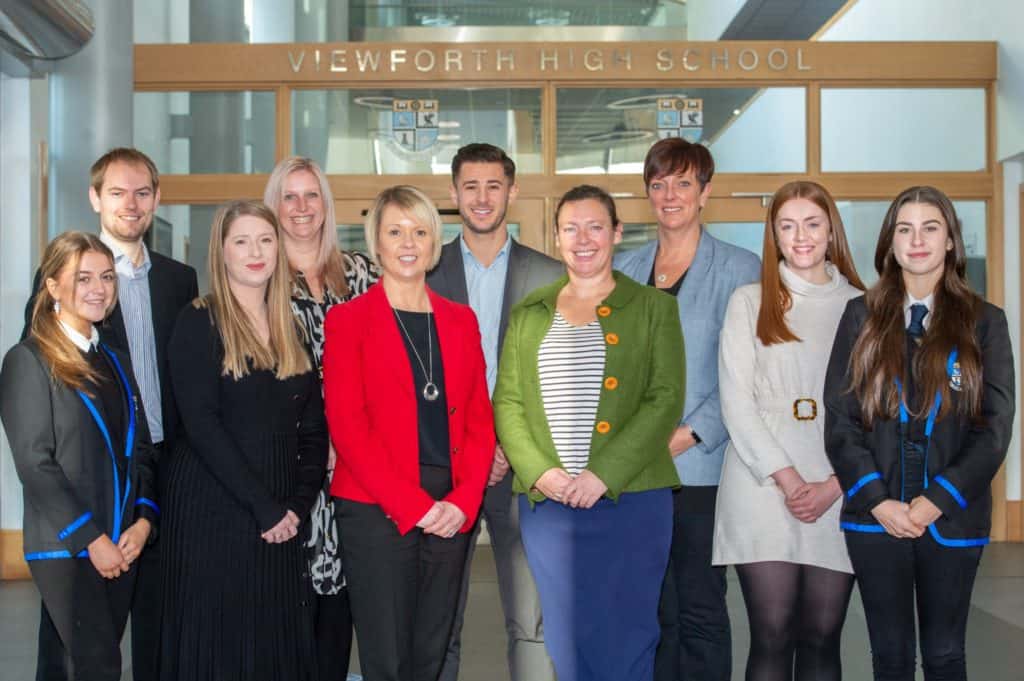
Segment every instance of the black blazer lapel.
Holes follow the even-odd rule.
[[[528,278],[529,260],[523,257],[523,247],[510,236],[510,242],[509,255],[499,328],[498,350],[499,355],[503,347],[505,333],[508,323],[510,311],[514,303],[522,299],[528,291],[526,289]]]
[[[443,246],[440,260],[437,267],[428,276],[427,283],[435,293],[461,304],[468,305],[469,301],[460,241],[460,236]]]

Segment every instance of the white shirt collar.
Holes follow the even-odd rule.
[[[905,326],[910,325],[911,315],[911,306],[915,304],[922,304],[928,309],[929,313],[923,320],[922,323],[925,328],[929,326],[934,299],[934,292],[924,298],[919,300],[907,293],[904,306],[905,320]]]
[[[60,325],[64,332],[82,352],[88,352],[99,344],[99,335],[97,330],[94,325],[90,325],[91,330],[91,334],[88,338],[73,328],[62,320],[59,320]]]

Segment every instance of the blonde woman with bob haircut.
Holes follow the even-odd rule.
[[[379,194],[365,222],[367,245],[383,276],[365,295],[330,310],[325,324],[324,387],[331,438],[338,456],[331,487],[336,503],[343,556],[363,676],[368,681],[437,680],[444,659],[456,611],[469,537],[481,503],[495,447],[495,434],[478,323],[471,309],[438,296],[426,286],[425,275],[440,259],[441,220],[431,200],[412,186],[394,186]]]
[[[42,597],[37,678],[70,678],[115,681],[121,677],[120,640],[125,629],[137,574],[136,564],[159,514],[155,491],[154,458],[148,427],[127,355],[100,342],[96,325],[105,319],[116,301],[117,280],[111,251],[95,235],[69,231],[55,238],[44,252],[30,325],[30,336],[7,352],[0,375],[0,413],[24,493],[24,557]]]
[[[327,443],[321,392],[290,307],[290,283],[276,215],[260,202],[238,201],[219,209],[212,225],[209,248],[209,293],[181,312],[169,346],[172,385],[186,431],[167,464],[164,563],[165,604],[160,677],[166,681],[253,679],[299,681],[316,678],[309,581],[300,577],[306,569],[304,551],[296,537],[300,523],[306,519],[324,475]]]
[[[306,345],[318,376],[322,376],[323,324],[329,309],[364,293],[380,277],[377,267],[365,253],[342,250],[338,247],[333,197],[326,176],[313,159],[294,156],[280,160],[271,174],[264,193],[264,202],[278,217],[291,280],[291,307],[304,332]],[[347,677],[352,639],[351,613],[341,558],[334,504],[329,493],[330,477],[337,459],[334,450],[330,447],[326,474],[311,511],[308,534],[304,534],[310,576],[316,596],[313,601],[320,681],[343,681]]]
[[[823,389],[830,350],[847,301],[863,292],[834,200],[825,188],[815,182],[797,181],[786,184],[775,193],[766,218],[760,283],[739,287],[730,298],[721,335],[719,359],[720,392],[723,415],[730,436],[717,497],[713,564],[735,566],[747,608],[752,639],[745,674],[746,681],[840,681],[840,637],[853,584],[852,569],[838,522],[841,490],[825,451]]]

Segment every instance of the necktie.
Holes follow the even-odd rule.
[[[928,313],[928,309],[924,304],[916,303],[910,306],[911,319],[906,331],[908,335],[918,341],[924,334],[925,330],[923,324],[923,320]]]

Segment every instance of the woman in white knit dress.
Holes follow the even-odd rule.
[[[837,681],[841,678],[839,639],[853,583],[852,569],[838,522],[841,490],[824,451],[822,394],[826,369],[836,329],[848,299],[861,294],[863,287],[854,267],[840,217],[830,194],[817,183],[801,181],[784,185],[774,195],[766,218],[761,282],[738,288],[730,299],[721,336],[719,363],[722,412],[732,442],[727,449],[717,501],[713,563],[735,565],[746,603],[752,636],[745,681]]]

